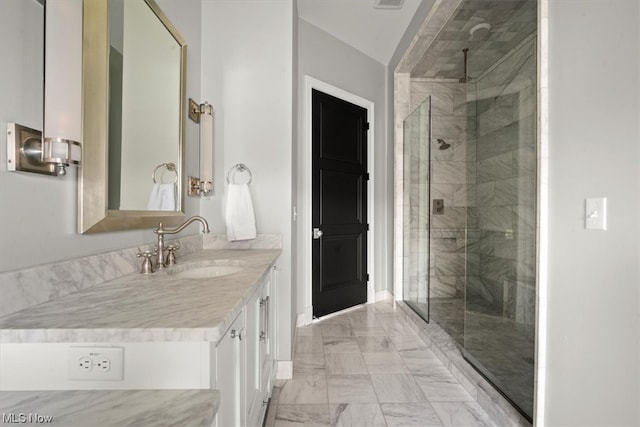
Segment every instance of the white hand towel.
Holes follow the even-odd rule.
[[[147,205],[147,210],[154,210],[175,211],[176,209],[175,184],[171,183],[169,184],[155,183],[152,188]]]
[[[247,184],[228,184],[225,215],[227,230],[227,237],[229,241],[247,240],[256,238],[256,232],[255,217],[253,205],[249,187]]]

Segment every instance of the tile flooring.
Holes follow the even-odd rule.
[[[297,329],[294,351],[293,378],[274,390],[271,406],[265,423],[267,427],[304,426],[421,426],[466,427],[495,425],[475,401],[417,335],[389,301],[362,306]]]

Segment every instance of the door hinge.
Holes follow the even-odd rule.
[[[366,122],[365,125],[365,130],[369,130],[370,129],[370,125],[369,122]]]
[[[365,175],[367,181],[371,180],[370,179],[370,175],[371,174],[367,173]]]
[[[366,231],[369,231],[370,227],[369,224],[366,224]]]
[[[369,279],[369,275],[367,272],[366,276],[366,280],[368,283]]]

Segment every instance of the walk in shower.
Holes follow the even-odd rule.
[[[537,2],[533,0],[498,2],[463,0],[441,28],[410,73],[410,104],[413,110],[403,121],[403,300],[426,321],[434,322],[454,338],[466,360],[490,382],[528,419],[533,412],[536,297],[537,139],[537,75],[536,52]]]

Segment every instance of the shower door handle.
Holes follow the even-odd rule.
[[[315,239],[316,240],[321,238],[323,234],[323,232],[318,228],[313,228],[313,239]]]

